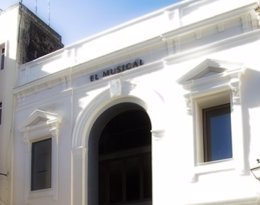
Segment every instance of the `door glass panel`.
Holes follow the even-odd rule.
[[[101,134],[99,142],[99,205],[120,205],[151,204],[152,194],[152,186],[151,157],[151,126],[149,118],[143,110],[138,109],[136,110],[128,110],[117,115],[106,124]]]
[[[118,161],[115,161],[111,163],[110,166],[109,186],[110,194],[110,201],[111,203],[120,202],[123,200],[123,193],[122,186],[123,188],[122,173],[121,169],[122,165],[123,164]]]
[[[126,179],[126,197],[127,201],[131,201],[140,199],[140,163],[139,158],[132,158],[134,159],[129,159],[127,160]]]
[[[151,155],[150,153],[146,153],[144,159],[143,177],[144,194],[144,198],[147,199],[151,199],[152,197],[152,179],[151,162]]]

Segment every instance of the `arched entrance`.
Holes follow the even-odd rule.
[[[114,205],[112,204],[125,205],[129,204],[136,205],[152,205],[152,186],[151,151],[151,123],[149,117],[144,109],[139,105],[132,103],[121,103],[111,107],[100,115],[94,124],[90,132],[88,169],[88,195],[89,197],[88,202],[100,205]],[[94,192],[98,193],[98,197],[95,193]]]

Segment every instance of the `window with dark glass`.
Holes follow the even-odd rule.
[[[31,189],[32,191],[44,189],[51,188],[51,158],[52,142],[51,138],[48,139],[32,143],[32,157],[31,178]]]
[[[232,144],[231,121],[230,104],[229,104],[225,104],[208,108],[202,110],[203,114],[203,132],[204,154],[204,161],[206,162],[225,159],[232,158]]]
[[[1,48],[1,52],[0,65],[0,69],[3,70],[4,68],[5,54],[5,48]]]
[[[2,122],[2,102],[0,102],[0,126]]]

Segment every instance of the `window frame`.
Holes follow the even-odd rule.
[[[227,159],[232,158],[233,153],[232,144],[232,140],[231,121],[229,126],[230,128],[230,136],[227,136],[230,138],[231,144],[230,148],[231,156],[232,157],[227,157],[215,160],[214,161],[212,154],[211,141],[212,135],[211,137],[210,132],[211,130],[209,121],[212,116],[218,116],[222,114],[229,114],[231,119],[230,103],[225,103],[227,104],[222,104],[215,106],[213,106],[202,109],[202,114],[203,118],[202,122],[203,126],[203,146],[204,158],[204,162],[210,162],[219,160],[223,160]]]
[[[1,45],[0,48],[0,55],[1,53],[0,58],[0,70],[4,70],[5,64],[5,58],[6,52],[5,45]]]
[[[188,97],[193,100],[192,101],[192,113],[190,113],[193,119],[193,124],[192,126],[194,130],[193,136],[194,142],[194,146],[195,160],[194,164],[198,167],[199,166],[204,165],[221,162],[225,161],[232,160],[232,158],[228,159],[210,161],[206,161],[204,157],[205,157],[204,142],[204,137],[203,116],[203,109],[207,109],[208,108],[230,103],[230,108],[232,111],[232,92],[230,89],[226,88],[224,89],[211,91],[211,92],[202,93],[199,95],[196,94]],[[231,131],[232,129],[232,112],[231,114]],[[233,137],[232,135],[231,138]],[[232,141],[233,143],[233,138]],[[232,149],[233,151],[233,146]]]
[[[22,131],[25,144],[25,189],[24,187],[25,193],[25,203],[28,203],[28,199],[37,199],[43,197],[53,197],[53,199],[57,199],[58,195],[58,160],[59,160],[58,156],[59,148],[58,140],[59,134],[59,128],[61,121],[61,119],[56,113],[52,113],[40,110],[36,110],[31,113],[21,128],[21,133]],[[32,156],[32,143],[40,141],[47,139],[51,139],[52,143],[51,150],[51,187],[49,188],[37,190],[31,190],[31,180],[32,162],[31,164]]]
[[[2,123],[2,119],[3,115],[2,117],[3,113],[3,104],[1,100],[0,105],[0,126]]]
[[[247,167],[245,163],[246,151],[243,143],[244,141],[242,113],[241,99],[242,91],[242,82],[247,70],[243,64],[217,60],[213,59],[207,59],[196,66],[180,78],[178,81],[183,87],[185,91],[184,96],[186,103],[186,108],[187,114],[191,119],[190,129],[192,129],[193,137],[190,146],[192,146],[194,151],[192,175],[191,181],[194,182],[198,181],[198,176],[205,174],[214,173],[221,171],[234,170],[241,175],[247,174]],[[230,103],[231,111],[231,122],[232,144],[232,158],[214,161],[205,162],[204,159],[202,113],[202,109],[205,108],[226,103]]]
[[[46,189],[50,189],[52,185],[52,138],[48,138],[38,141],[32,142],[31,147],[32,145],[31,162],[31,191],[36,191]],[[49,170],[47,167],[47,170],[43,170],[40,172],[47,171],[47,178],[49,178],[47,184],[43,185],[45,184],[39,185],[38,182],[34,179],[37,179],[36,175],[35,177],[37,167],[37,163],[34,162],[39,162],[39,159],[37,159],[37,149],[39,149],[39,145],[42,145],[42,143],[45,143],[48,142],[51,144],[47,144],[48,148],[48,154],[49,156],[47,160],[48,167],[49,165]],[[46,164],[46,161],[42,161],[40,162]]]

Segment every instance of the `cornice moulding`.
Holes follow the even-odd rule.
[[[257,7],[258,6],[257,3],[251,3],[249,5],[229,11],[205,19],[185,25],[177,29],[167,32],[163,34],[164,38],[168,39],[172,39],[176,38],[176,35],[179,39],[183,35],[185,35],[189,33],[195,33],[195,32],[208,26],[211,26],[215,24],[217,25],[218,24],[229,19],[233,19],[243,15],[246,13],[248,13],[250,11],[254,11]]]
[[[27,79],[23,79],[23,76],[27,76],[26,71],[28,69],[35,69],[35,65],[37,65],[37,69],[41,69],[42,66],[54,61],[55,61],[56,65],[61,66],[60,71],[74,67],[86,62],[93,62],[110,60],[114,58],[124,58],[130,55],[136,55],[136,52],[140,53],[159,45],[163,45],[162,43],[169,40],[176,39],[177,42],[181,36],[190,33],[195,33],[198,38],[200,37],[200,30],[210,25],[219,23],[219,21],[224,21],[227,19],[234,18],[242,14],[251,10],[252,12],[258,6],[256,1],[250,0],[247,5],[244,1],[239,2],[239,6],[243,2],[241,7],[233,10],[229,10],[223,13],[219,13],[215,16],[212,16],[208,18],[200,19],[196,21],[181,25],[177,26],[177,27],[173,24],[172,19],[168,20],[167,29],[163,29],[162,33],[154,36],[153,38],[141,39],[144,40],[140,42],[136,41],[134,44],[126,46],[112,52],[97,56],[93,59],[83,58],[77,58],[75,51],[80,52],[80,48],[83,46],[87,46],[87,43],[100,37],[105,36],[105,34],[109,34],[109,32],[105,32],[105,33],[81,42],[69,47],[65,47],[65,48],[34,61],[23,65],[19,69],[21,73],[21,82],[17,83],[20,85],[39,79],[41,77],[48,75],[43,72],[38,74],[35,78]],[[160,11],[155,14],[149,15],[149,17],[143,17],[138,21],[134,21],[125,25],[126,26],[130,26],[134,23],[138,23],[140,21],[144,21],[157,15],[161,15],[166,12],[173,12],[177,9],[181,10],[185,8],[189,10],[189,6],[194,7],[196,1],[187,1],[165,9]],[[210,5],[213,1],[205,1],[205,5]],[[66,57],[66,64],[60,62]],[[121,26],[119,30],[126,28],[123,26]],[[111,32],[114,32],[118,29],[112,29]]]
[[[238,36],[233,37],[209,44],[200,47],[175,54],[173,54],[162,59],[166,65],[174,64],[174,63],[183,61],[196,57],[196,56],[200,56],[206,53],[216,52],[216,51],[224,49],[230,47],[230,45],[239,42],[239,44],[247,43],[253,41],[259,40],[260,38],[260,30],[255,30],[250,32],[244,33]],[[14,95],[24,95],[32,90],[32,88],[36,89],[37,86],[45,84],[50,86],[52,84],[57,84],[60,82],[64,82],[65,77],[67,77],[70,75],[74,75],[74,73],[79,72],[79,70],[83,69],[87,67],[91,67],[92,66],[87,64],[91,63],[93,65],[96,63],[92,61],[93,62],[88,62],[85,64],[81,64],[79,69],[69,69],[63,70],[53,74],[46,76],[42,78],[20,86],[15,87],[13,91]]]
[[[239,36],[234,36],[215,42],[198,47],[174,54],[165,58],[165,61],[168,65],[198,57],[199,56],[210,53],[219,51],[231,47],[231,43],[232,44],[239,42],[240,45],[243,44],[250,42],[255,41],[260,39],[260,30],[255,30],[253,31],[248,32],[238,35]]]
[[[203,27],[214,24],[218,25],[222,21],[226,20],[226,18],[235,18],[234,14],[238,16],[255,8],[257,4],[254,2],[240,8],[210,18],[180,28],[163,34],[161,35],[145,41],[131,46],[94,59],[89,60],[85,62],[75,61],[76,57],[73,50],[77,48],[77,45],[58,52],[61,58],[73,58],[67,61],[73,63],[61,69],[60,71],[30,80],[25,80],[26,83],[22,84],[18,84],[18,86],[14,88],[14,94],[17,95],[38,91],[55,85],[65,81],[67,77],[75,76],[80,73],[81,76],[82,73],[87,74],[93,72],[98,68],[106,65],[107,62],[115,62],[117,58],[122,61],[122,59],[127,59],[127,57],[137,55],[138,52],[140,56],[148,50],[156,50],[157,47],[162,46],[166,48],[170,46],[172,40],[177,39],[177,41],[181,39],[181,35],[185,35],[188,33],[198,33]],[[254,30],[249,32],[230,37],[227,39],[222,40],[186,50],[182,51],[176,51],[170,56],[165,56],[164,58],[165,64],[169,64],[191,58],[195,56],[203,55],[205,53],[209,53],[213,51],[224,49],[230,44],[236,41],[240,41],[240,44],[252,37],[259,39],[259,30]],[[41,58],[38,60],[23,65],[19,68],[21,76],[25,76],[29,74],[25,69],[34,69],[32,65],[44,65],[45,60],[49,61],[58,57],[57,55],[48,55],[50,58]]]

